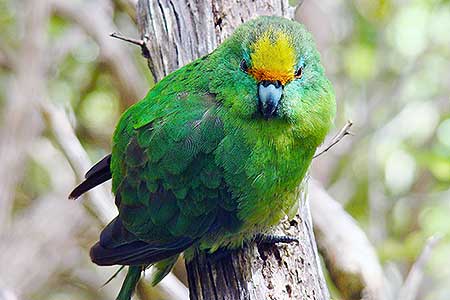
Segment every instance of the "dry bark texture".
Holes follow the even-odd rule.
[[[243,250],[235,251],[230,258],[225,258],[216,262],[211,260],[205,255],[200,255],[187,264],[190,294],[191,300],[247,299],[251,300],[270,299],[303,299],[318,300],[329,299],[329,294],[323,276],[312,229],[312,224],[308,205],[307,192],[304,191],[300,204],[299,212],[293,220],[285,220],[274,230],[275,234],[295,236],[299,239],[299,244],[281,245],[259,245],[253,244]]]
[[[235,0],[201,0],[197,1],[191,0],[166,0],[148,1],[138,1],[137,8],[137,16],[139,29],[151,56],[148,60],[150,68],[157,82],[168,74],[193,60],[214,50],[225,38],[231,34],[236,27],[245,21],[260,15],[274,15],[292,17],[294,9],[288,5],[288,0],[239,1]]]
[[[200,255],[186,265],[189,277],[190,298],[198,300],[230,299],[302,299],[329,300],[329,293],[322,274],[312,227],[307,197],[302,197],[299,212],[294,220],[284,222],[274,231],[279,234],[284,234],[299,237],[299,244],[271,246],[262,246],[250,245],[247,249],[238,250],[228,258],[213,262],[204,255]],[[239,24],[259,15],[275,15],[291,17],[294,9],[288,5],[288,1],[270,0],[259,1],[193,0],[172,1],[162,0],[153,1],[147,0],[138,0],[137,13],[139,29],[148,50],[148,64],[157,81],[176,69],[201,56],[210,52],[231,33]]]

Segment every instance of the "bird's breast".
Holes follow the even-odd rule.
[[[295,138],[289,130],[276,132],[274,128],[269,130],[241,131],[237,130],[231,131],[222,145],[223,149],[219,153],[222,157],[218,160],[223,163],[225,178],[230,189],[238,204],[238,217],[243,221],[245,230],[252,231],[276,224],[290,209],[294,205],[298,195],[298,188],[309,166],[313,153],[309,148],[303,146],[302,141]]]

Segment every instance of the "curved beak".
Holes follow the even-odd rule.
[[[283,92],[283,86],[280,81],[267,81],[263,80],[258,85],[258,97],[259,101],[258,106],[260,112],[264,118],[268,119],[273,117],[277,115],[277,109],[281,99]]]

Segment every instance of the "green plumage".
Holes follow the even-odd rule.
[[[107,248],[140,240],[162,250],[138,264],[147,265],[165,259],[159,266],[160,273],[154,282],[159,282],[174,263],[173,257],[184,250],[192,255],[197,250],[214,251],[220,247],[240,247],[245,239],[251,239],[255,233],[263,232],[280,221],[295,204],[298,194],[298,187],[308,168],[317,146],[321,144],[332,123],[335,111],[334,94],[330,83],[325,76],[319,59],[319,55],[309,34],[302,25],[285,19],[273,17],[261,17],[239,27],[234,34],[212,53],[197,60],[169,75],[151,89],[145,98],[128,109],[123,115],[114,134],[111,167],[114,191],[122,229],[112,233],[114,242],[103,242]],[[301,63],[304,76],[286,83],[276,117],[267,120],[258,114],[257,79],[240,69],[242,59],[251,60],[252,44],[268,31],[275,40],[277,32],[284,32],[290,39],[295,51],[296,69]],[[130,281],[135,282],[135,272]],[[164,249],[171,249],[164,256]]]
[[[141,275],[142,269],[140,266],[133,266],[129,267],[127,275],[121,288],[117,297],[117,300],[128,300],[130,299],[139,280]]]

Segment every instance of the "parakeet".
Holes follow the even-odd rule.
[[[89,170],[84,181],[69,196],[75,198],[112,177],[112,188],[119,214],[102,232],[99,240],[90,250],[91,260],[98,265],[127,265],[130,269],[117,299],[129,299],[143,269],[152,264],[156,270],[152,284],[158,283],[171,269],[179,255],[184,252],[187,259],[199,251],[213,252],[220,248],[237,248],[276,224],[296,206],[300,184],[310,164],[317,147],[322,143],[333,122],[335,111],[335,98],[332,85],[326,76],[311,34],[299,23],[279,17],[259,17],[242,25],[215,50],[172,73],[155,85],[142,100],[129,108],[120,119],[113,137],[112,153]]]

